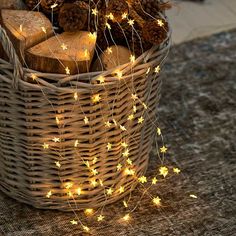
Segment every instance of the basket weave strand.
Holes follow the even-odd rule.
[[[154,130],[152,122],[156,114],[156,107],[160,97],[161,81],[158,74],[154,73],[154,67],[162,63],[166,56],[169,48],[169,38],[159,47],[154,47],[146,52],[133,63],[126,64],[109,71],[88,73],[71,76],[43,73],[24,68],[20,63],[13,47],[4,30],[0,26],[0,36],[3,47],[10,59],[10,63],[0,58],[0,189],[13,198],[39,208],[56,209],[67,211],[74,209],[94,208],[108,204],[122,198],[135,188],[137,182],[134,177],[125,175],[123,171],[117,171],[117,165],[122,164],[124,170],[128,166],[122,153],[126,150],[121,146],[121,142],[127,142],[129,151],[129,157],[132,161],[137,177],[142,176],[147,168]],[[91,101],[91,97],[97,93],[102,98],[100,102],[95,104]],[[134,104],[138,109],[134,116],[134,120],[130,122],[127,118],[133,111]],[[106,84],[96,84],[98,76],[104,76]],[[111,196],[104,195],[104,191],[109,188],[115,189]],[[122,71],[123,76],[121,80],[113,73],[118,70]],[[138,101],[133,101],[130,96],[135,93],[139,97]],[[122,185],[126,191],[121,194],[117,191]],[[138,124],[138,118],[143,116],[144,120],[143,124]],[[90,169],[96,169],[99,173],[94,176]],[[111,122],[111,127],[105,127],[106,120]],[[32,80],[32,73],[38,77],[36,82]],[[107,150],[107,143],[113,144],[111,150]],[[42,147],[45,143],[49,145],[48,150]],[[60,169],[54,164],[59,161],[61,165]],[[60,142],[53,142],[53,138],[59,138]],[[97,182],[96,186],[90,185],[93,180]],[[52,195],[48,199],[47,194],[50,190]],[[74,93],[77,93],[78,99],[74,100]],[[86,116],[89,121],[87,125],[84,120]],[[145,103],[149,107],[146,111],[144,107]],[[81,188],[81,195],[76,191]],[[150,73],[146,74],[149,67]],[[73,196],[67,196],[70,192]],[[125,126],[126,130],[120,128]],[[78,145],[75,146],[76,139]]]

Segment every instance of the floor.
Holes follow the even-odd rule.
[[[206,36],[226,30],[228,30],[236,27],[236,0],[207,0],[203,3],[197,3],[186,1],[177,1],[173,0],[173,9],[169,10],[167,14],[170,20],[171,25],[173,29],[173,43],[177,44],[197,38]]]

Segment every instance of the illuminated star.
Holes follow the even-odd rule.
[[[93,103],[97,103],[100,102],[101,99],[100,94],[97,94],[93,95],[91,99]]]
[[[49,191],[46,195],[47,198],[50,198],[52,195],[52,191]]]
[[[127,13],[123,13],[122,15],[122,19],[126,19],[128,15]]]
[[[160,27],[163,27],[164,25],[164,23],[162,19],[158,19],[157,22]]]
[[[53,3],[55,4],[51,5],[51,9],[53,9],[59,5],[57,3]]]
[[[54,137],[53,140],[55,143],[60,142],[60,138]]]
[[[35,80],[38,78],[35,74],[32,73],[31,76],[32,79]]]
[[[91,185],[94,187],[96,187],[98,183],[97,182],[96,180],[91,180]]]
[[[23,32],[23,27],[24,26],[20,25],[20,32]]]
[[[117,125],[117,123],[115,119],[113,119],[113,122],[116,127]]]
[[[42,30],[45,34],[46,32],[46,31],[45,27],[41,27]]]
[[[164,167],[160,167],[159,170],[160,175],[161,175],[165,178],[167,176],[168,172],[168,168],[163,166]]]
[[[161,133],[161,129],[159,128],[157,128],[157,133],[160,137]]]
[[[138,123],[141,124],[143,123],[144,119],[142,116],[138,119]]]
[[[128,208],[128,205],[126,201],[123,201],[123,204],[125,208]]]
[[[128,157],[129,155],[129,150],[127,149],[122,153],[123,157]]]
[[[160,66],[158,65],[155,69],[155,73],[160,73]]]
[[[99,76],[97,80],[97,82],[98,80],[100,84],[103,84],[105,81],[105,77],[101,76]]]
[[[109,195],[113,195],[111,194],[115,191],[111,188],[110,188],[106,190],[108,196]]]
[[[112,54],[113,51],[111,47],[108,47],[106,50],[108,54]]]
[[[133,163],[131,159],[129,157],[126,161],[129,165],[133,165]]]
[[[135,61],[135,56],[133,55],[130,56],[130,60],[133,64]]]
[[[95,176],[96,175],[98,175],[98,171],[95,169],[91,169],[91,173]]]
[[[95,163],[99,160],[97,159],[99,158],[95,157],[92,162],[94,163],[92,164],[97,164]]]
[[[154,198],[153,199],[152,201],[155,205],[160,206],[161,202],[161,200],[158,196]]]
[[[131,215],[127,214],[122,218],[124,221],[129,221],[130,220],[130,216]]]
[[[104,181],[100,180],[99,181],[100,186],[104,186],[103,182]]]
[[[122,164],[119,163],[116,168],[117,168],[117,171],[120,171],[122,168]]]
[[[58,161],[56,161],[55,164],[59,169],[61,166],[60,162]]]
[[[44,149],[48,149],[49,148],[49,144],[45,143],[44,142],[43,147]]]
[[[107,149],[109,152],[112,148],[112,145],[113,144],[109,143],[107,145]]]
[[[77,194],[80,196],[82,193],[82,189],[80,188],[77,189]]]
[[[98,14],[98,10],[95,8],[93,9],[92,10],[92,14],[96,16]]]
[[[155,176],[152,180],[152,185],[155,185],[157,182],[158,181],[156,177]]]
[[[106,23],[106,27],[110,30],[111,30],[111,25],[108,23]]]
[[[116,71],[116,76],[119,78],[117,79],[121,79],[123,75],[122,71],[118,71],[120,70]]]
[[[106,17],[110,19],[110,20],[114,20],[114,15],[111,13],[109,13]]]
[[[67,66],[65,69],[66,74],[69,75],[70,75],[70,70]]]
[[[131,121],[134,119],[134,115],[132,114],[128,116],[128,120]]]
[[[89,123],[89,120],[86,116],[84,119],[84,123],[87,124]]]
[[[190,194],[190,197],[195,199],[199,198],[195,195],[193,194]]]
[[[134,101],[138,99],[138,98],[137,94],[132,94],[131,97]]]
[[[74,94],[74,98],[77,102],[78,98],[78,93],[76,91]]]
[[[105,217],[103,215],[99,215],[97,218],[97,220],[98,222],[103,221]]]
[[[139,179],[138,177],[138,181],[143,184],[147,182],[147,177],[143,176],[142,175]]]
[[[127,168],[125,170],[125,174],[128,175],[134,176],[135,175],[135,171],[131,169]]]
[[[85,209],[85,211],[84,211],[86,215],[92,215],[94,212],[94,210],[90,208],[89,209]]]
[[[166,153],[168,149],[167,148],[166,146],[162,146],[160,149],[161,154],[162,153]]]
[[[178,168],[173,168],[173,172],[177,174],[178,174],[182,171]]]
[[[127,148],[128,146],[129,145],[125,142],[122,142],[121,145],[122,147]]]
[[[91,229],[87,226],[83,225],[83,229],[85,232],[89,232],[90,230]]]
[[[128,24],[131,26],[135,25],[134,24],[134,20],[130,20],[132,19],[128,20]]]
[[[68,47],[64,42],[63,44],[62,42],[61,47],[63,50],[67,50],[68,48]]]
[[[133,108],[133,112],[136,113],[137,109],[137,108],[134,104]]]
[[[119,193],[121,194],[124,193],[125,189],[122,185],[119,189]]]
[[[125,126],[120,125],[120,129],[123,131],[127,131],[127,128],[126,130]]]
[[[144,103],[142,103],[143,106],[146,111],[148,108],[148,106]]]
[[[79,223],[77,222],[79,221],[73,220],[69,222],[73,225],[77,225]]]
[[[79,141],[77,139],[74,144],[74,147],[78,147],[79,143]]]
[[[108,121],[106,122],[105,123],[105,127],[110,128],[112,124],[110,123],[112,122]]]

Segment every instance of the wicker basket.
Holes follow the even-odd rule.
[[[117,165],[121,163],[124,170],[127,165],[123,156],[124,148],[121,144],[125,141],[129,146],[129,158],[133,161],[133,165],[130,169],[134,169],[137,177],[143,175],[147,169],[154,131],[153,123],[160,94],[161,81],[158,74],[153,69],[166,58],[170,43],[168,38],[159,48],[155,47],[146,52],[133,63],[125,64],[111,71],[81,74],[71,76],[43,73],[23,68],[19,61],[12,44],[9,40],[4,30],[0,27],[0,36],[3,47],[9,57],[10,63],[0,58],[0,189],[11,197],[38,208],[58,209],[65,211],[76,209],[95,208],[121,199],[133,189],[137,183],[133,175],[125,175],[124,171],[117,171]],[[91,100],[91,96],[99,94],[101,98],[101,102],[94,104]],[[137,109],[132,122],[127,119],[132,112],[134,104]],[[102,84],[97,83],[98,76],[103,76],[106,82]],[[103,194],[111,187],[114,191],[112,195]],[[120,194],[117,190],[123,185],[126,191]],[[138,100],[132,100],[130,95],[136,93]],[[111,150],[107,150],[107,143],[113,144]],[[116,75],[117,70],[122,72],[122,78]],[[143,115],[144,121],[141,125],[138,120]],[[97,175],[92,174],[91,169],[99,171]],[[110,127],[105,126],[106,121],[112,122]],[[81,194],[75,193],[81,188]],[[86,124],[85,116],[90,122]],[[60,163],[61,167],[57,166],[56,163]],[[94,186],[90,185],[92,180]],[[37,76],[32,78],[32,74]]]

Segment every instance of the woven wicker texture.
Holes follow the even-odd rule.
[[[0,59],[0,189],[8,195],[18,200],[32,205],[38,208],[46,208],[64,210],[81,209],[101,206],[105,203],[109,204],[123,197],[135,187],[137,181],[131,176],[127,176],[122,172],[117,172],[116,166],[120,163],[126,167],[125,159],[122,155],[123,150],[121,142],[129,143],[129,157],[133,162],[137,176],[143,175],[147,168],[154,130],[152,122],[155,118],[157,104],[159,100],[161,81],[154,68],[165,60],[170,44],[168,39],[159,47],[154,47],[145,53],[134,62],[123,65],[111,71],[82,74],[71,76],[42,73],[23,68],[19,62],[12,45],[2,28],[0,28],[1,41],[5,50],[9,56],[11,63]],[[78,187],[82,188],[83,194],[69,198],[66,187],[70,183],[74,184],[70,190],[74,193]],[[125,192],[121,194],[115,192],[110,196],[105,195],[104,191],[108,188],[118,189],[121,185],[125,187]],[[137,111],[132,122],[127,120],[135,104]],[[91,96],[100,94],[101,101],[95,104],[91,101]],[[91,180],[102,180],[103,185],[91,186]],[[106,83],[101,85],[97,83],[98,76],[104,76]],[[130,96],[135,93],[138,97],[139,101],[133,101]],[[138,119],[141,115],[145,120],[143,124],[138,124]],[[98,173],[95,177],[89,169],[96,169]],[[111,127],[105,127],[104,122],[108,121],[112,123]],[[112,144],[112,149],[108,152],[107,147],[108,142]],[[46,197],[49,190],[53,191],[50,199]],[[118,78],[116,71],[122,72],[122,78]],[[55,164],[58,160],[62,164],[60,169]],[[44,143],[49,145],[48,150],[42,147]],[[84,117],[88,118],[89,123],[85,124]],[[145,103],[149,107],[146,111],[144,107]],[[78,99],[73,98],[76,93]],[[128,130],[121,130],[123,126]],[[89,162],[90,168],[85,165]],[[78,145],[74,146],[77,139]],[[52,141],[55,137],[58,141]]]

